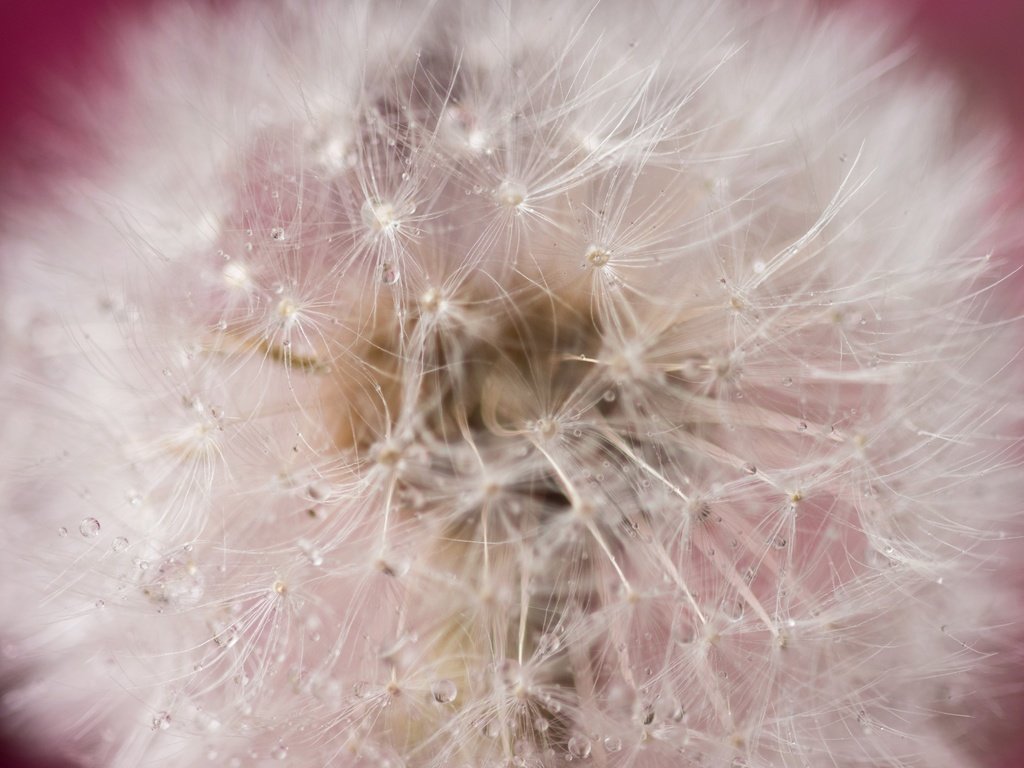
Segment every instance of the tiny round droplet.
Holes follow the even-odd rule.
[[[496,193],[496,198],[501,205],[511,208],[517,208],[522,205],[526,198],[527,192],[524,186],[515,182],[505,181],[499,187]]]
[[[454,701],[457,695],[457,686],[451,679],[442,679],[434,682],[431,687],[431,693],[435,702],[442,704],[446,704]]]
[[[286,760],[288,753],[287,747],[281,744],[279,744],[271,753],[271,757],[276,760]]]
[[[185,560],[172,555],[166,558],[160,563],[156,573],[151,581],[143,586],[143,592],[153,604],[161,608],[166,607],[181,609],[196,605],[202,598],[205,587],[205,579],[198,567],[191,559]]]
[[[281,241],[285,239],[286,233],[284,229],[280,227],[275,227],[270,230],[270,238],[276,241]]]
[[[748,462],[743,464],[742,469],[743,472],[749,475],[753,475],[756,474],[757,470],[756,466],[753,464]]]
[[[317,501],[322,501],[328,497],[330,493],[330,486],[324,481],[313,481],[307,488],[307,493],[312,500]]]
[[[113,541],[111,547],[114,552],[119,552],[123,551],[127,548],[129,543],[127,538],[121,536],[117,536]]]
[[[547,654],[557,653],[561,649],[562,645],[561,638],[552,633],[543,633],[538,639],[537,648],[540,653]]]
[[[64,526],[60,526],[57,530],[58,536],[62,538],[66,537],[68,534],[68,529]]]
[[[570,738],[567,745],[569,753],[574,757],[584,759],[590,756],[592,748],[591,742],[587,737],[580,734],[576,734]]]
[[[620,738],[612,736],[606,736],[603,741],[603,744],[606,751],[610,753],[614,753],[619,752],[622,748],[622,742]]]
[[[394,285],[398,283],[400,279],[400,273],[398,269],[392,265],[385,265],[381,274],[381,281],[386,285]]]
[[[79,525],[79,531],[82,536],[88,538],[92,538],[98,536],[101,527],[99,521],[93,517],[85,517]]]
[[[159,712],[152,720],[152,730],[168,730],[171,725],[171,718],[169,713],[165,712]]]

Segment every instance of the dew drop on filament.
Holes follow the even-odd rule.
[[[442,679],[434,682],[431,687],[431,693],[435,702],[441,704],[445,704],[453,702],[457,695],[457,686],[451,679]]]
[[[590,756],[592,748],[591,742],[587,737],[580,734],[576,734],[569,739],[567,746],[570,755],[576,758],[584,759]]]

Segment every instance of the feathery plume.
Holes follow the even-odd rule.
[[[169,6],[125,38],[126,92],[107,96],[88,116],[110,159],[41,205],[8,207],[3,284],[4,642],[7,667],[25,675],[4,699],[6,713],[86,766],[388,766],[392,768],[539,768],[558,765],[788,767],[980,765],[976,725],[1014,603],[1004,572],[1020,503],[1016,324],[993,299],[998,280],[997,139],[954,131],[955,91],[865,24],[794,2],[491,3],[351,1],[247,4],[214,13],[198,4]]]

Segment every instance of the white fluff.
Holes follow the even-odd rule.
[[[3,611],[6,667],[27,673],[4,700],[8,714],[85,765],[110,767],[228,765],[444,767],[550,766],[947,767],[975,765],[980,741],[972,738],[1011,599],[1004,570],[1021,491],[1014,464],[1020,397],[1013,382],[1018,329],[990,299],[997,280],[996,139],[954,140],[955,93],[865,24],[788,2],[386,3],[244,3],[228,13],[177,5],[126,36],[127,89],[80,110],[110,150],[102,168],[69,179],[46,205],[9,206],[4,244]]]

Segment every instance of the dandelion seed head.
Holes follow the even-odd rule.
[[[11,693],[21,716],[95,766],[246,764],[469,766],[951,766],[979,764],[970,725],[1013,595],[1000,569],[1015,539],[1019,397],[1006,382],[1019,348],[1010,312],[997,304],[996,141],[985,136],[952,139],[953,92],[848,14],[812,14],[797,0],[751,11],[738,3],[650,4],[646,16],[611,5],[477,4],[448,0],[422,8],[358,1],[247,6],[233,10],[167,9],[125,45],[127,84],[101,134],[116,148],[102,177],[19,214],[4,272],[3,396],[13,405],[2,453],[12,552],[4,641],[32,649],[33,683]]]

